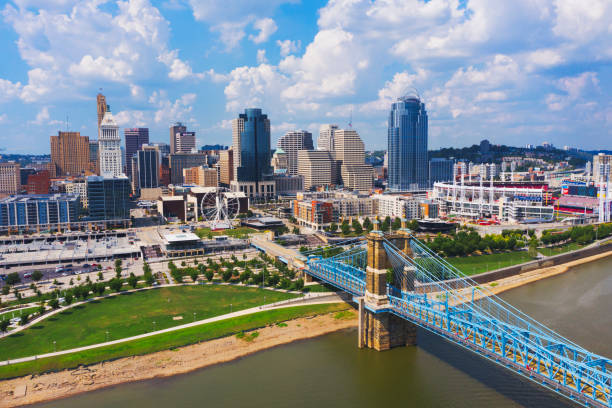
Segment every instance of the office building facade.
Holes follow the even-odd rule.
[[[132,159],[138,150],[139,151],[142,147],[142,146],[149,143],[149,128],[124,128],[125,145],[126,165],[126,175],[131,178],[132,172]]]
[[[124,175],[116,177],[91,176],[87,178],[87,193],[89,216],[89,220],[125,220],[130,218],[129,205],[128,206],[131,189],[129,179]]]
[[[207,166],[207,156],[202,153],[175,153],[169,155],[170,179],[170,183],[174,185],[179,185],[183,184],[183,169],[200,166]]]
[[[275,184],[272,178],[273,170],[271,166],[270,127],[270,122],[267,115],[263,114],[261,109],[255,108],[249,108],[232,122],[233,144],[234,150],[233,157],[235,171],[231,189],[236,192],[242,191],[249,197],[263,196],[268,197],[273,197],[275,193]]]
[[[19,191],[21,186],[20,175],[20,167],[19,163],[11,162],[0,162],[0,195],[6,195],[15,194]]]
[[[121,140],[119,134],[119,128],[110,110],[107,110],[100,125],[99,149],[100,171],[100,175],[104,177],[120,177],[123,173],[123,157],[120,144]]]
[[[334,138],[335,132],[339,129],[338,125],[329,124],[325,124],[320,127],[319,133],[319,137],[317,141],[317,150],[321,150],[332,151],[335,149]]]
[[[41,195],[16,195],[0,200],[0,226],[5,227],[13,226],[17,227],[22,226],[45,226],[61,224],[68,224],[78,222],[80,209],[80,202],[78,196],[70,194],[45,194]]]
[[[79,176],[85,174],[90,168],[89,138],[86,136],[81,136],[79,132],[65,132],[59,131],[57,136],[50,136],[51,163],[52,177],[73,176]]]
[[[304,189],[307,190],[321,186],[325,186],[329,187],[337,184],[338,172],[338,163],[335,158],[335,152],[320,150],[302,150],[298,152],[298,174],[304,178],[303,185]]]
[[[287,173],[291,176],[296,176],[298,173],[298,164],[297,155],[300,150],[314,150],[312,135],[310,132],[303,130],[298,131],[289,131],[279,139],[277,144],[278,148],[285,152],[287,159]]]
[[[374,171],[372,166],[365,163],[365,153],[364,144],[357,132],[352,129],[336,130],[334,136],[335,158],[340,166],[340,181],[345,188],[357,191],[369,192],[373,188]]]
[[[37,172],[28,176],[26,190],[28,194],[48,194],[51,185],[50,180],[50,172],[47,170],[41,170]]]
[[[452,181],[453,177],[453,172],[454,160],[450,159],[442,158],[432,158],[429,162],[429,186],[432,187],[434,182],[445,182]]]
[[[160,156],[159,151],[155,146],[143,145],[142,148],[135,153],[133,165],[135,168],[133,172],[132,186],[135,193],[144,188],[156,188],[159,186],[160,164]]]
[[[217,163],[219,170],[219,183],[225,186],[229,187],[231,183],[234,179],[234,166],[233,155],[234,151],[232,146],[228,150],[219,150],[219,159]]]
[[[183,169],[183,181],[185,185],[191,185],[203,187],[218,187],[218,168],[208,168],[201,166],[196,167],[188,168]]]
[[[399,191],[406,191],[422,189],[428,186],[428,119],[424,104],[418,97],[410,96],[401,98],[392,104],[388,122],[388,186],[390,190]]]

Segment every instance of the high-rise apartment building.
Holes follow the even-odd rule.
[[[170,127],[170,153],[191,153],[196,147],[196,137],[195,132],[188,132],[186,126],[179,122],[178,122]]]
[[[309,131],[301,130],[299,131],[289,131],[278,140],[278,147],[285,152],[287,159],[287,172],[290,176],[294,176],[298,174],[298,162],[297,158],[299,150],[314,150],[312,135]]]
[[[121,144],[121,140],[119,134],[119,128],[109,108],[105,114],[100,126],[99,148],[100,174],[104,177],[120,177],[123,173]]]
[[[0,195],[5,195],[15,194],[19,192],[21,186],[20,177],[20,167],[19,163],[11,162],[0,162]]]
[[[142,146],[149,143],[149,128],[125,128],[124,131],[125,143],[126,165],[126,175],[132,179],[132,159],[136,153],[136,152],[140,150]]]
[[[410,96],[400,98],[392,104],[388,122],[388,188],[395,191],[406,191],[426,188],[428,183],[428,118],[424,103],[417,97]]]
[[[217,165],[219,169],[219,183],[229,187],[231,183],[234,179],[234,173],[233,146],[228,149],[219,151],[219,159]]]
[[[339,129],[338,125],[329,124],[325,124],[320,127],[319,133],[319,137],[317,143],[317,150],[333,151],[335,147],[334,142],[334,138],[335,132]]]
[[[96,98],[97,102],[97,115],[98,137],[99,140],[100,136],[100,126],[104,117],[104,116],[108,109],[108,107],[105,96],[103,94],[99,93],[98,93]]]
[[[52,173],[52,177],[58,177],[70,175],[77,176],[82,175],[90,169],[89,159],[90,161],[89,140],[88,136],[81,136],[79,132],[64,132],[60,131],[57,136],[50,136]]]
[[[232,126],[234,154],[233,158],[235,171],[232,190],[244,192],[249,197],[261,196],[270,197],[274,196],[275,184],[272,178],[273,172],[271,165],[270,130],[270,122],[267,115],[263,114],[261,109],[255,108],[249,108],[232,121]]]
[[[341,181],[345,188],[358,191],[370,191],[373,186],[374,171],[371,165],[365,164],[365,155],[364,144],[357,132],[351,129],[336,130],[334,136],[335,158],[338,162],[340,166],[340,171]]]
[[[201,153],[177,153],[169,155],[170,179],[171,184],[178,185],[183,184],[183,169],[199,166],[207,166],[207,158],[205,154]]]
[[[60,224],[67,225],[79,221],[80,203],[79,199],[76,195],[64,194],[45,194],[41,195],[18,195],[0,200],[0,226],[39,227],[42,229],[49,229],[50,226],[56,227]]]
[[[612,181],[612,155],[608,155],[603,153],[598,154],[593,156],[593,162],[592,167],[593,179],[595,183],[600,183],[602,179],[602,174],[604,175],[603,179],[605,180],[605,174],[602,173],[602,169],[604,169],[606,164],[608,164],[610,169],[610,173],[608,175],[608,179]]]

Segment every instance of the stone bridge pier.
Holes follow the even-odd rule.
[[[372,348],[378,351],[386,350],[396,347],[412,345],[416,345],[416,325],[383,310],[390,308],[387,292],[387,272],[390,266],[383,243],[384,237],[378,229],[375,221],[375,230],[367,235],[368,264],[366,270],[366,289],[365,296],[359,299],[359,330],[358,347],[363,348]],[[406,267],[400,282],[395,282],[395,286],[405,291],[414,290],[414,271]],[[407,255],[411,256],[408,234],[400,232],[399,234],[394,234],[392,238],[404,245],[398,245]]]

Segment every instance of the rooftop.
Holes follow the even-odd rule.
[[[183,232],[185,233],[170,234],[166,234],[164,237],[165,239],[169,244],[178,243],[198,241],[201,239],[195,234],[190,232]]]
[[[48,194],[14,195],[1,199],[0,198],[0,202],[5,203],[19,202],[40,201],[68,200],[79,200],[79,194],[59,193],[54,194]]]

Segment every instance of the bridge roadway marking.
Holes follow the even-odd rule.
[[[122,343],[180,330],[191,327],[203,325],[236,317],[252,314],[266,310],[272,310],[304,305],[326,304],[346,302],[339,294],[319,293],[321,294],[310,294],[301,298],[293,299],[255,307],[202,320],[152,332],[102,343],[49,353],[2,361],[0,361],[0,366],[25,362],[32,361],[43,358],[58,356]]]

